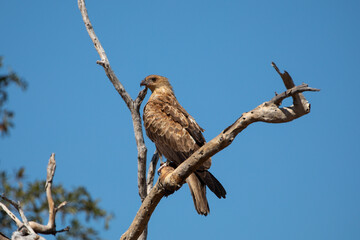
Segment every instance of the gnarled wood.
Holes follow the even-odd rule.
[[[60,230],[56,230],[56,226],[55,219],[57,211],[61,208],[65,206],[68,202],[63,202],[57,207],[55,207],[51,192],[52,183],[55,172],[56,166],[55,155],[56,154],[52,153],[49,160],[47,168],[47,176],[46,181],[45,188],[49,209],[49,217],[47,225],[43,225],[39,223],[32,221],[28,221],[22,209],[20,202],[15,202],[7,198],[3,195],[0,195],[1,198],[11,204],[19,213],[22,219],[22,221],[17,218],[4,204],[0,202],[0,207],[2,207],[5,212],[11,217],[19,228],[26,227],[21,231],[27,231],[27,233],[36,236],[37,233],[46,234],[50,234],[55,235],[60,232],[69,231],[69,227]]]

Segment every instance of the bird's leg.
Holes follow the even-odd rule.
[[[167,166],[169,166],[169,163],[167,162],[163,162],[162,157],[162,155],[160,155],[160,167],[157,171],[158,175],[160,174],[161,169]]]
[[[163,163],[164,165],[163,157],[162,153],[161,155],[160,153],[160,167]]]

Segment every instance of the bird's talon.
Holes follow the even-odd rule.
[[[168,164],[167,162],[162,162],[164,163],[160,163],[160,167],[157,171],[158,175],[160,175],[161,169],[169,165]]]

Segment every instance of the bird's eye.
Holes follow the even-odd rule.
[[[151,79],[153,82],[156,82],[157,78],[156,79],[155,77]]]

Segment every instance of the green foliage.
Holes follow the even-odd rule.
[[[11,84],[14,84],[18,86],[23,90],[27,89],[27,84],[23,79],[19,78],[17,74],[11,70],[9,70],[4,74],[0,73],[0,132],[2,136],[3,136],[9,133],[9,128],[14,126],[12,120],[14,116],[14,112],[7,110],[4,106],[8,99],[7,87]],[[0,70],[2,69],[3,65],[3,57],[0,56]]]
[[[82,223],[90,224],[96,220],[96,224],[99,221],[104,222],[104,229],[109,228],[109,221],[114,217],[103,209],[99,207],[99,200],[94,200],[89,193],[84,187],[78,187],[69,192],[61,185],[52,184],[52,195],[56,206],[62,202],[67,200],[68,204],[59,211],[56,216],[56,221],[58,228],[63,228],[70,225],[70,232],[58,233],[57,238],[61,240],[70,239],[100,240],[98,233],[94,228],[86,226]],[[5,171],[0,171],[0,193],[4,193],[8,198],[16,201],[20,201],[22,205],[28,220],[35,221],[39,223],[46,224],[48,219],[48,205],[45,190],[45,181],[41,181],[25,182],[25,169],[21,168],[10,177]],[[5,212],[0,211],[0,229],[5,235],[10,236],[13,231],[16,230],[16,226]],[[13,209],[14,214],[17,211]]]

